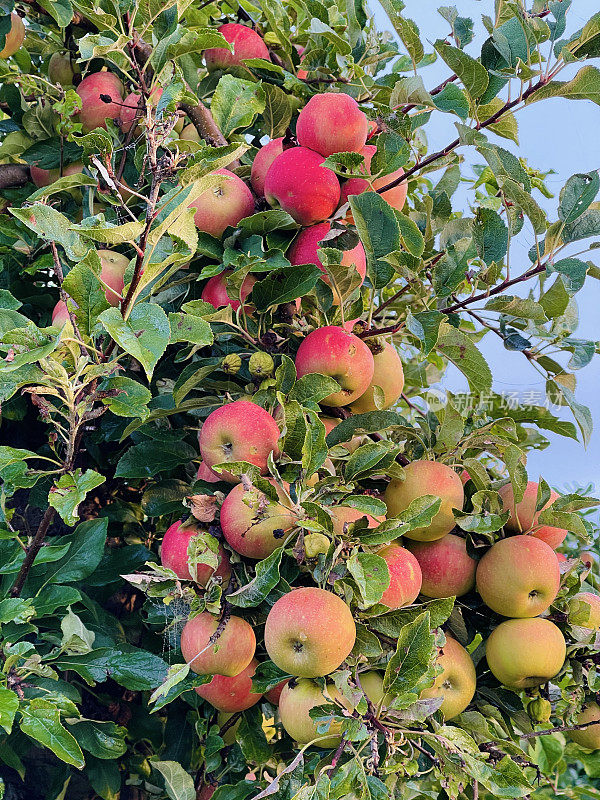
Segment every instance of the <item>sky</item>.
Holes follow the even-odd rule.
[[[556,219],[559,190],[573,173],[600,169],[600,107],[589,101],[572,101],[554,99],[533,104],[517,113],[520,147],[508,140],[490,136],[497,143],[528,160],[530,165],[545,171],[553,167],[557,174],[548,176],[546,183],[556,197],[548,200],[537,191],[534,198]],[[553,434],[546,434],[552,443],[546,450],[530,452],[527,468],[530,480],[535,480],[541,475],[552,485],[564,491],[568,487],[593,485],[596,494],[600,488],[600,355],[577,373],[576,400],[590,407],[596,428],[586,450],[581,443]],[[520,353],[507,351],[498,337],[490,333],[481,342],[480,347],[491,367],[494,378],[493,390],[513,397],[544,397],[545,391],[543,379]],[[431,52],[434,40],[447,36],[450,27],[437,10],[442,3],[434,0],[405,0],[404,15],[414,20],[418,26],[427,52]],[[599,310],[600,306],[600,281],[588,278],[583,290],[577,295],[580,322],[575,337],[600,340]],[[479,55],[481,45],[487,34],[481,22],[482,13],[493,16],[494,0],[453,0],[460,15],[474,18],[476,38],[465,50],[473,56]],[[435,112],[426,128],[431,153],[456,137],[453,115]],[[573,0],[568,16],[569,22],[568,33],[577,31],[598,9],[598,0]],[[511,254],[511,265],[516,274],[531,265],[526,253],[534,240],[530,228],[522,233]],[[421,73],[427,87],[435,87],[450,74],[449,68],[439,59]],[[467,391],[466,379],[451,365],[441,386],[453,391]],[[392,27],[378,0],[369,0],[379,29],[393,31]],[[553,413],[571,421],[573,417],[568,410],[552,408]],[[581,257],[600,264],[599,250]],[[575,65],[561,73],[560,79],[570,78],[579,66]],[[466,203],[462,209],[469,212]]]

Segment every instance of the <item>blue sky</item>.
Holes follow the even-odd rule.
[[[547,184],[556,197],[548,201],[537,192],[536,198],[555,220],[559,190],[571,174],[600,168],[600,108],[589,101],[568,102],[559,98],[535,104],[521,110],[518,115],[520,147],[507,140],[497,140],[503,146],[527,158],[531,165],[543,170],[554,169],[557,173],[548,177]],[[573,484],[581,485],[594,484],[596,491],[600,491],[600,356],[577,374],[577,399],[592,409],[596,429],[586,450],[581,443],[550,434],[551,445],[547,450],[531,452],[528,462],[530,480],[542,474],[549,483],[562,489]],[[496,336],[488,334],[480,346],[492,368],[495,392],[524,396],[534,392],[539,396],[545,392],[543,379],[520,353],[506,351]],[[405,15],[417,23],[427,51],[431,52],[434,40],[447,36],[449,25],[436,11],[443,3],[430,0],[406,0]],[[600,303],[600,282],[590,278],[577,297],[580,321],[577,338],[600,339],[599,311]],[[465,50],[476,57],[486,33],[481,22],[481,14],[493,15],[494,0],[454,0],[460,15],[473,17],[477,36]],[[456,136],[452,115],[436,113],[426,128],[430,150],[440,149]],[[577,31],[598,9],[598,0],[573,0],[569,16],[569,32]],[[527,251],[533,243],[531,229],[524,231],[515,244],[511,261],[515,273],[530,266]],[[422,72],[426,87],[434,87],[450,74],[447,66],[439,60]],[[444,387],[456,391],[466,391],[467,385],[461,375],[451,366],[444,380]],[[379,28],[392,31],[392,27],[377,0],[370,1]],[[599,263],[598,250],[581,257]],[[554,413],[572,421],[571,412],[554,409]]]

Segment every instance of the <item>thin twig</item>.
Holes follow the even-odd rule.
[[[30,545],[28,546],[26,554],[16,579],[10,591],[10,597],[19,597],[22,590],[24,583],[37,555],[43,544],[46,535],[55,515],[55,509],[49,506],[46,510],[41,520],[37,531]]]

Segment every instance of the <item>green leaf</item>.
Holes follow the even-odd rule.
[[[180,764],[174,761],[151,761],[152,765],[162,776],[164,780],[165,789],[170,800],[195,800],[196,796],[196,792],[193,779],[183,768]]]
[[[377,469],[383,470],[392,463],[398,451],[398,447],[395,443],[385,440],[375,442],[371,442],[363,445],[354,452],[347,461],[344,473],[346,481],[356,480],[360,476]]]
[[[84,258],[90,247],[73,229],[73,225],[69,219],[51,206],[38,203],[26,208],[20,209],[12,207],[6,209],[41,238],[61,245],[65,250],[67,257],[73,261],[78,261]]]
[[[152,398],[151,392],[139,382],[124,376],[112,376],[104,381],[100,388],[102,392],[112,393],[108,396],[101,396],[101,402],[108,407],[113,414],[123,417],[138,417],[145,419],[149,412],[147,406]]]
[[[397,212],[396,217],[399,227],[402,242],[406,250],[416,257],[420,257],[423,253],[425,246],[424,238],[421,232],[415,222],[401,212]]]
[[[468,380],[471,391],[485,392],[491,390],[492,380],[492,375],[489,367],[483,356],[468,336],[452,326],[445,322],[440,324],[440,334],[436,348],[443,355],[455,364]]]
[[[390,575],[387,563],[382,557],[371,553],[358,552],[353,554],[346,562],[348,570],[356,582],[365,608],[373,605],[381,600],[383,594],[390,584]]]
[[[191,314],[179,313],[170,313],[168,318],[171,332],[170,339],[171,343],[182,342],[190,343],[201,346],[207,346],[212,344],[214,339],[209,323],[200,317]]]
[[[597,195],[600,188],[600,179],[597,172],[583,174],[576,174],[570,177],[561,191],[558,213],[559,218],[563,223],[567,224],[572,222],[579,217],[590,205]]]
[[[384,688],[398,695],[408,692],[418,694],[425,688],[433,683],[436,673],[435,668],[436,657],[435,636],[430,631],[430,613],[426,610],[413,621],[403,626],[399,633],[396,649],[387,666],[384,677]]]
[[[411,20],[405,18],[400,14],[404,8],[404,3],[399,0],[383,0],[381,4],[396,32],[404,44],[415,66],[424,57],[424,50],[419,38],[419,30],[415,23]]]
[[[467,120],[469,113],[469,103],[468,99],[462,90],[453,83],[449,83],[441,92],[432,98],[434,104],[440,111],[453,113],[463,120]]]
[[[104,800],[118,800],[121,788],[121,776],[117,762],[97,759],[90,755],[86,761],[86,774],[94,791]]]
[[[288,398],[296,401],[302,405],[309,401],[318,403],[330,395],[340,391],[340,386],[333,378],[317,373],[310,373],[297,380],[289,393]]]
[[[389,282],[393,271],[390,265],[378,263],[379,259],[400,249],[401,244],[400,227],[398,216],[387,202],[378,194],[374,192],[363,192],[362,194],[350,196],[349,201],[356,227],[367,254],[369,273],[376,288],[381,288]]]
[[[437,311],[431,311],[419,312],[413,315],[409,310],[406,325],[408,330],[420,340],[423,344],[421,350],[424,356],[427,356],[436,345],[438,341],[441,323],[448,319],[445,315]]]
[[[453,46],[446,43],[442,40],[437,40],[434,44],[434,48],[449,67],[456,74],[463,84],[467,92],[472,99],[476,100],[483,95],[488,85],[488,73],[484,66],[478,61],[474,59],[463,51]]]
[[[506,198],[512,201],[518,205],[529,219],[536,234],[545,233],[546,227],[546,216],[544,212],[530,194],[526,191],[517,183],[509,178],[507,178],[502,181],[501,189]]]
[[[30,737],[49,749],[61,760],[80,769],[85,765],[83,754],[75,738],[61,724],[59,709],[42,700],[33,700],[28,706],[24,706],[21,710],[22,718],[20,724],[21,730]]]
[[[569,81],[551,81],[540,88],[530,95],[526,102],[528,104],[542,100],[559,97],[575,100],[590,100],[600,106],[600,71],[595,67],[589,65],[584,67]]]
[[[19,701],[17,695],[11,690],[5,687],[0,687],[0,726],[10,735],[15,715],[19,707]]]
[[[229,603],[237,607],[246,608],[258,606],[277,585],[280,579],[280,567],[283,554],[283,548],[279,548],[265,559],[257,563],[255,570],[255,576],[252,581],[227,597]]]
[[[70,725],[71,731],[82,749],[87,751],[97,758],[107,760],[117,759],[127,751],[127,745],[125,740],[126,729],[109,721],[105,722],[90,720],[82,720]]]
[[[80,581],[92,574],[100,562],[103,555],[108,526],[108,518],[85,521],[79,524],[73,533],[69,537],[71,543],[67,554],[60,560],[47,569],[44,575],[44,583],[67,583]]]
[[[327,435],[326,440],[328,447],[332,447],[338,444],[350,441],[355,434],[368,433],[374,433],[398,426],[407,425],[406,421],[398,412],[392,411],[377,411],[354,415],[344,420],[343,420]]]
[[[197,457],[197,453],[195,449],[185,442],[179,441],[163,441],[159,443],[153,440],[141,442],[128,448],[118,462],[115,473],[115,477],[130,478],[144,478],[151,477],[164,471],[171,471],[182,465],[187,464]]]
[[[124,320],[119,309],[112,307],[103,312],[98,318],[106,330],[122,349],[141,363],[149,380],[158,361],[165,351],[170,339],[170,328],[167,316],[160,306],[154,303],[140,303],[134,306],[128,319]]]
[[[40,4],[56,21],[59,27],[64,29],[69,25],[73,17],[73,8],[70,0],[41,0]]]
[[[255,284],[252,291],[252,299],[257,311],[263,312],[274,306],[290,302],[312,291],[319,279],[323,276],[323,272],[314,264],[285,267],[271,271],[266,277]]]
[[[213,95],[211,103],[211,111],[217,125],[225,137],[229,138],[232,133],[240,128],[246,128],[250,126],[258,114],[265,110],[265,95],[260,83],[246,80],[227,74],[221,77]]]
[[[66,276],[63,285],[64,290],[74,301],[77,306],[75,313],[78,326],[83,334],[90,335],[97,322],[98,317],[108,306],[104,289],[99,279],[101,268],[100,258],[95,250],[90,250],[88,254],[72,268]]]
[[[511,316],[523,319],[529,319],[541,322],[546,321],[546,315],[542,306],[537,302],[531,299],[524,299],[517,296],[504,295],[489,299],[485,306],[485,310],[495,311],[507,316]]]
[[[287,93],[279,87],[269,83],[263,83],[262,87],[264,95],[264,109],[262,113],[262,130],[272,139],[283,136],[291,121],[293,107],[290,98]]]
[[[479,257],[487,264],[494,262],[501,262],[506,255],[508,244],[508,229],[501,216],[491,209],[478,208],[473,227],[474,241]]]
[[[78,509],[79,505],[85,500],[88,493],[105,482],[106,478],[93,470],[86,470],[83,474],[79,468],[73,472],[65,473],[54,483],[48,497],[49,505],[57,510],[61,517],[68,525],[72,526],[76,524],[79,518]]]

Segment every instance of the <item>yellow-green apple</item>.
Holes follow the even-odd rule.
[[[380,602],[391,609],[397,609],[412,604],[420,592],[422,580],[421,569],[417,560],[411,552],[393,541],[376,553],[386,561],[390,575],[390,584],[383,594]]]
[[[442,672],[436,676],[434,684],[421,693],[421,699],[442,697],[443,701],[440,709],[446,720],[452,719],[464,711],[471,701],[474,695],[476,687],[476,676],[474,664],[468,652],[454,639],[446,634],[446,643],[438,649],[437,664],[442,667]]]
[[[304,536],[303,542],[305,555],[307,559],[311,559],[316,558],[320,555],[328,554],[331,543],[329,537],[322,533],[318,532],[313,532]]]
[[[421,593],[427,597],[434,598],[459,597],[469,592],[474,587],[477,562],[469,556],[467,552],[465,539],[453,534],[449,534],[432,542],[407,541],[406,546],[416,558],[420,566],[422,574],[422,582]]]
[[[569,621],[580,627],[592,630],[600,630],[600,596],[592,592],[579,592],[569,602]]]
[[[105,294],[107,302],[112,306],[117,306],[120,302],[124,287],[124,278],[125,272],[129,263],[129,258],[123,254],[110,250],[97,250],[101,265],[100,279],[106,285]]]
[[[274,481],[270,480],[277,493],[278,501],[273,501],[254,486],[245,487],[242,483],[235,486],[226,497],[221,508],[220,521],[225,539],[234,551],[248,558],[263,559],[282,546],[288,534],[297,522],[297,516],[284,492]]]
[[[376,191],[388,185],[403,175],[405,170],[400,168],[389,174],[373,179],[356,177],[350,178],[344,182],[341,188],[341,194],[340,205],[345,204],[351,195],[359,195],[366,191]],[[380,194],[391,207],[399,211],[403,208],[406,200],[408,185],[406,181]],[[366,177],[370,174],[372,159],[376,151],[376,146],[367,144],[360,151],[364,158],[364,163],[360,171],[364,171]],[[351,211],[347,216],[348,221],[352,220]]]
[[[326,733],[322,734],[318,733],[318,723],[310,717],[310,710],[315,707],[332,703],[334,700],[343,701],[343,697],[333,683],[328,683],[326,687],[327,698],[319,685],[308,679],[288,681],[281,693],[279,704],[279,713],[282,725],[287,732],[298,744],[303,745],[318,739],[314,743],[317,747],[330,748],[338,746],[341,740],[340,732],[341,728],[340,723],[332,722]]]
[[[318,256],[319,247],[336,246],[328,244],[327,240],[323,241],[331,230],[331,222],[322,222],[301,230],[286,255],[292,265],[314,264],[325,274],[324,281],[329,284],[331,283],[325,268]],[[363,282],[366,275],[366,257],[363,245],[360,241],[354,248],[343,251],[341,264],[350,268],[354,266]],[[339,306],[341,299],[339,293],[333,288],[333,303]]]
[[[278,137],[270,141],[259,149],[254,158],[251,169],[250,181],[253,189],[258,196],[264,196],[265,178],[268,170],[275,159],[279,155],[283,152],[283,137]]]
[[[62,173],[59,167],[51,169],[43,169],[34,164],[30,168],[30,172],[31,178],[36,187],[41,188],[48,186],[53,183],[61,177],[82,173],[83,171],[83,164],[80,162],[76,162],[62,167]]]
[[[244,711],[261,701],[262,693],[256,693],[252,691],[252,679],[259,662],[254,658],[250,663],[237,675],[230,677],[222,675],[215,675],[209,683],[196,687],[196,693],[220,711],[230,713]]]
[[[232,270],[226,270],[221,273],[210,278],[204,287],[201,294],[201,299],[211,304],[216,309],[229,305],[235,313],[240,307],[240,302],[230,298],[227,292],[227,283],[228,277],[232,274]],[[246,299],[251,291],[256,279],[253,275],[248,274],[242,283],[240,290],[240,296],[243,303]]]
[[[70,52],[59,51],[52,54],[48,63],[48,77],[51,82],[60,85],[64,87],[71,86],[73,82],[75,71],[79,72],[79,66],[72,63]]]
[[[59,300],[54,307],[51,319],[51,323],[53,326],[62,328],[70,318],[67,306],[65,302],[61,300]]]
[[[589,702],[583,709],[576,718],[576,724],[583,724],[598,721],[598,724],[591,725],[585,729],[571,731],[568,735],[577,744],[589,750],[600,750],[600,706],[594,702]]]
[[[269,51],[262,37],[251,28],[238,23],[227,23],[220,26],[218,30],[233,47],[232,51],[226,48],[210,48],[205,51],[205,63],[208,70],[212,71],[217,69],[235,71],[244,68],[243,60],[257,58],[270,60]]]
[[[234,678],[252,662],[256,648],[256,641],[254,631],[247,621],[237,616],[230,616],[218,634],[221,620],[216,616],[208,612],[203,612],[187,621],[181,633],[181,653],[192,671],[198,674],[216,674]]]
[[[11,25],[10,30],[6,34],[3,48],[0,51],[0,58],[5,59],[13,55],[21,46],[25,37],[25,27],[22,18],[14,11],[11,15]]]
[[[554,551],[545,542],[527,535],[517,535],[498,541],[488,550],[479,562],[476,574],[477,589],[483,600],[489,608],[504,616],[518,618],[538,616],[549,607],[557,595],[560,585],[560,568]]]
[[[190,544],[204,532],[197,523],[185,523],[181,520],[172,524],[166,531],[163,537],[160,554],[162,565],[174,571],[181,580],[192,580],[201,586],[206,586],[209,580],[213,576],[222,578],[223,586],[228,583],[231,573],[229,561],[223,547],[219,544],[217,553],[218,563],[216,569],[204,563],[190,564],[188,557],[190,550]]]
[[[522,500],[515,505],[514,491],[511,483],[506,484],[499,489],[499,494],[502,500],[505,511],[509,511],[510,515],[509,519],[505,526],[508,531],[516,533],[530,532],[531,535],[544,541],[551,547],[555,549],[561,545],[567,534],[566,530],[546,525],[540,525],[538,521],[542,511],[550,507],[560,496],[555,492],[551,491],[549,500],[540,511],[536,512],[538,489],[538,482],[528,482]]]
[[[301,225],[306,226],[323,221],[330,217],[338,206],[340,195],[340,183],[335,173],[322,165],[324,159],[322,155],[304,147],[293,147],[285,150],[275,158],[266,172],[264,190],[267,202],[274,207],[279,207],[290,214],[295,221]]]
[[[452,509],[462,510],[464,502],[464,492],[463,485],[457,473],[442,463],[424,460],[411,462],[405,469],[405,480],[392,479],[384,493],[389,517],[397,516],[407,508],[413,500],[428,495],[439,497],[442,502],[439,510],[429,526],[415,529],[404,535],[408,538],[420,541],[431,541],[442,538],[456,526]]]
[[[141,94],[137,92],[132,92],[124,99],[119,118],[119,123],[122,130],[127,134],[134,123],[138,123],[144,114],[144,109],[141,102],[142,98]],[[163,89],[157,86],[151,93],[148,99],[148,104],[153,107],[156,107],[163,93]]]
[[[198,131],[196,127],[193,123],[187,123],[179,132],[179,139],[186,141],[188,141],[200,143],[202,140]]]
[[[123,85],[118,76],[110,72],[102,71],[87,75],[78,86],[76,90],[81,99],[82,106],[79,112],[79,120],[85,133],[99,127],[106,128],[106,119],[119,119],[121,112],[121,106],[123,98]]]
[[[237,740],[237,734],[241,721],[241,717],[240,717],[221,735],[225,744],[229,746],[234,744]],[[221,730],[233,715],[233,713],[219,712],[217,716],[217,724],[220,726]],[[209,798],[213,795],[210,794],[205,797]],[[201,800],[201,798],[196,797],[196,800]]]
[[[558,627],[548,620],[540,617],[506,620],[493,630],[486,643],[486,655],[488,666],[495,677],[504,685],[510,688],[522,689],[534,687],[544,683],[556,676],[562,667],[566,656],[566,645],[563,635]]]
[[[404,376],[402,363],[395,347],[390,343],[385,343],[383,349],[379,352],[374,354],[374,373],[370,384],[365,392],[355,401],[351,404],[350,409],[354,415],[378,410],[375,400],[375,387],[379,386],[383,393],[383,402],[380,408],[387,409],[394,405],[401,395],[404,387]]]
[[[376,670],[370,670],[359,675],[360,686],[371,703],[376,707],[385,707],[389,705],[393,699],[393,694],[384,692],[383,678],[383,674]]]
[[[368,119],[354,98],[344,93],[328,92],[314,95],[302,109],[299,114],[296,127],[296,133],[299,144],[324,156],[328,156],[335,153],[352,151],[357,153],[365,146],[368,130]]]
[[[318,587],[303,587],[288,592],[275,602],[267,616],[264,635],[265,646],[270,658],[280,669],[288,674],[308,678],[324,676],[336,670],[351,652],[356,636],[356,627],[350,609],[339,596]]]
[[[375,528],[384,521],[384,518],[380,518],[367,515],[364,512],[357,509],[341,505],[339,506],[331,506],[327,508],[331,515],[334,535],[338,537],[344,536],[346,532],[344,527],[364,517],[367,517],[367,526],[370,528]]]
[[[239,400],[216,409],[206,418],[199,435],[199,445],[203,462],[210,468],[223,463],[245,461],[257,466],[263,474],[266,470],[268,457],[272,452],[275,459],[278,455],[279,427],[271,415],[263,408],[250,401]],[[225,471],[220,473],[221,479],[231,483],[238,483],[240,478]]]
[[[240,220],[254,213],[254,201],[251,191],[239,177],[227,169],[219,169],[210,174],[221,176],[221,181],[204,192],[189,205],[197,210],[193,219],[198,229],[219,239],[227,227],[236,227]]]
[[[324,405],[335,407],[348,405],[363,394],[372,379],[374,367],[373,356],[369,348],[361,339],[337,326],[326,326],[312,331],[302,342],[297,352],[295,362],[298,379],[310,373],[318,373],[332,377],[341,387],[340,391],[332,393],[321,401]]]

